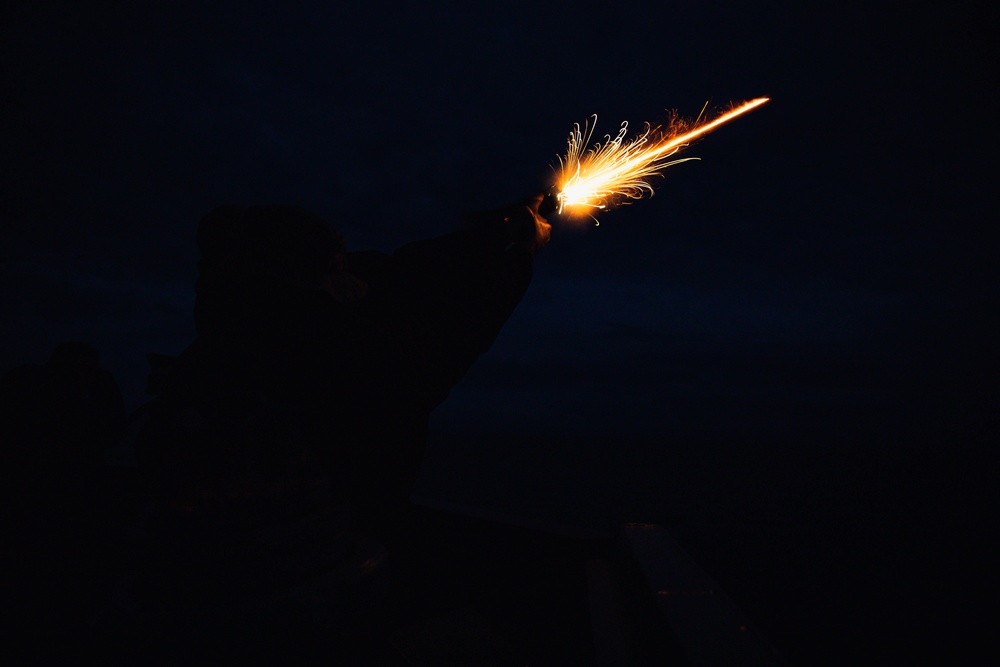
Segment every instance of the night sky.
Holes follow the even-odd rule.
[[[98,348],[133,409],[145,400],[146,353],[178,354],[192,339],[197,220],[218,204],[287,203],[313,210],[344,232],[350,249],[385,249],[452,230],[462,212],[507,204],[547,188],[571,127],[597,113],[598,134],[700,112],[767,95],[771,102],[698,141],[657,183],[655,197],[601,214],[598,225],[557,220],[528,293],[497,341],[434,415],[434,441],[420,494],[509,512],[607,528],[629,520],[662,522],[790,660],[800,665],[892,662],[904,650],[948,658],[964,652],[997,618],[988,538],[995,526],[991,437],[996,434],[998,305],[996,212],[986,196],[997,140],[996,56],[985,13],[953,2],[895,13],[858,3],[724,2],[548,2],[516,10],[515,3],[358,2],[18,3],[0,19],[3,182],[0,216],[1,369],[44,361],[57,342],[82,339]],[[990,604],[987,615],[971,611],[976,601]]]

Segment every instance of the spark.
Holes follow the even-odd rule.
[[[628,124],[623,122],[616,136],[605,135],[603,143],[596,143],[588,150],[597,116],[591,116],[591,123],[575,124],[569,136],[566,156],[560,158],[556,181],[557,212],[572,215],[586,214],[614,206],[629,200],[639,199],[654,192],[650,180],[669,166],[698,158],[674,158],[676,154],[695,140],[725,123],[767,102],[770,98],[756,98],[730,110],[711,121],[699,122],[700,118],[690,125],[674,116],[665,128],[646,124],[643,132],[631,139],[627,138]]]

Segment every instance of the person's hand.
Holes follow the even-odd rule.
[[[532,252],[536,253],[546,246],[550,240],[551,236],[551,226],[543,216],[539,212],[539,208],[544,199],[544,194],[539,194],[529,200],[528,209],[534,219],[536,231]]]
[[[528,250],[534,255],[547,245],[551,237],[551,226],[539,212],[539,208],[544,198],[544,194],[537,194],[520,203],[504,208],[504,222],[516,230],[516,237],[523,240]]]
[[[464,216],[463,222],[466,226],[473,227],[481,225],[492,227],[499,224],[502,236],[509,247],[518,246],[525,248],[535,255],[551,240],[551,226],[538,210],[544,200],[544,194],[537,194],[519,202],[496,209],[472,213]]]

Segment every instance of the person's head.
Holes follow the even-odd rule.
[[[321,286],[329,275],[344,271],[346,246],[341,234],[317,215],[298,207],[282,205],[260,205],[251,207],[229,206],[216,208],[203,218],[198,229],[198,242],[203,268],[223,272],[219,277],[228,280],[257,282],[262,281],[301,286]]]
[[[200,222],[197,235],[200,256],[195,318],[199,330],[227,322],[227,330],[234,331],[268,315],[259,310],[310,291],[322,290],[340,301],[354,300],[364,294],[363,285],[346,273],[346,244],[340,232],[314,213],[298,207],[285,205],[258,205],[254,206],[223,206],[210,211]]]

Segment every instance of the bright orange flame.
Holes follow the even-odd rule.
[[[568,150],[565,158],[560,157],[556,184],[558,212],[574,215],[614,206],[623,199],[640,199],[644,194],[653,195],[653,189],[649,182],[651,177],[660,175],[663,169],[677,163],[698,158],[669,159],[692,141],[725,123],[767,102],[770,98],[757,98],[741,105],[711,121],[696,125],[689,130],[683,122],[674,119],[665,131],[647,124],[644,132],[634,139],[626,140],[627,123],[623,123],[616,138],[606,135],[604,145],[598,143],[586,151],[593,131],[593,126],[575,124],[568,141]]]

